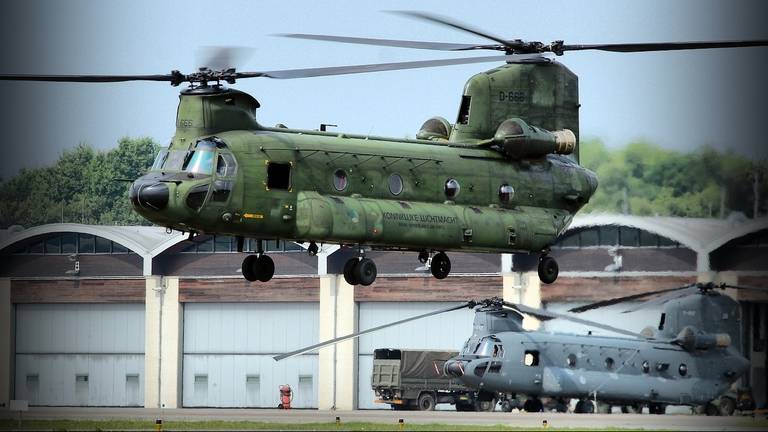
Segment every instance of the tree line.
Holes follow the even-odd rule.
[[[598,139],[584,140],[580,146],[581,164],[597,173],[600,185],[584,212],[604,212],[647,215],[697,217],[726,217],[733,212],[740,212],[749,217],[768,214],[768,162],[750,160],[735,153],[706,148],[690,153],[669,150],[648,142],[633,142],[621,148],[608,148]],[[159,147],[151,138],[122,138],[115,149],[101,152],[84,143],[64,152],[53,166],[21,170],[18,175],[0,182],[0,229],[15,225],[27,227],[48,223],[65,222],[117,225],[149,224],[132,210],[128,198],[128,180],[137,178],[151,166]]]

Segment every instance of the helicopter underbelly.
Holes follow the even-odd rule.
[[[296,235],[297,239],[311,239],[333,242],[362,243],[374,246],[383,245],[407,248],[436,248],[496,251],[526,251],[541,250],[554,239],[570,218],[563,212],[553,217],[554,210],[534,207],[519,207],[513,210],[505,209],[480,208],[460,205],[330,196],[304,191],[297,196]]]

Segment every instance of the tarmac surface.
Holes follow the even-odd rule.
[[[472,412],[438,411],[431,412],[374,410],[340,411],[256,409],[177,409],[107,408],[34,407],[24,414],[24,419],[80,419],[84,420],[131,419],[146,419],[154,424],[154,419],[192,421],[222,420],[227,421],[247,421],[273,423],[333,423],[338,415],[342,422],[396,423],[402,418],[405,423],[468,425],[505,425],[523,428],[541,428],[545,419],[549,427],[562,428],[611,428],[669,430],[696,430],[703,431],[726,430],[768,430],[768,421],[765,415],[755,416],[708,417],[703,415],[669,414],[665,415],[633,414],[591,414]],[[0,413],[1,418],[17,418],[5,408]]]

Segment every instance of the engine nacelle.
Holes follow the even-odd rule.
[[[551,153],[560,154],[572,154],[576,146],[576,136],[571,130],[567,129],[552,132],[529,125],[520,118],[512,118],[506,120],[499,125],[493,139],[501,152],[506,156],[513,159],[539,158]]]
[[[731,343],[731,337],[726,333],[705,333],[698,330],[691,326],[685,326],[679,333],[674,342],[678,344],[686,350],[690,351],[707,349],[715,347],[722,348],[728,347]]]
[[[447,140],[451,133],[452,127],[450,123],[445,118],[437,116],[429,119],[422,125],[416,136],[417,139],[428,140]]]

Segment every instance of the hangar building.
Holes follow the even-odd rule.
[[[37,406],[251,407],[276,407],[279,384],[290,384],[295,392],[294,407],[328,409],[378,408],[369,385],[373,350],[383,347],[459,349],[470,332],[473,312],[461,310],[402,325],[277,363],[270,357],[316,342],[466,301],[502,295],[506,300],[561,310],[576,304],[699,281],[717,281],[768,287],[768,218],[736,224],[725,220],[607,215],[578,216],[551,252],[560,262],[561,276],[553,285],[541,286],[535,271],[535,259],[508,255],[452,253],[453,271],[443,282],[433,279],[412,253],[374,252],[368,255],[376,260],[380,276],[371,287],[350,287],[339,273],[350,251],[326,244],[315,258],[308,255],[299,244],[270,241],[268,249],[276,264],[276,276],[270,283],[249,283],[239,274],[242,258],[230,237],[200,236],[193,243],[180,233],[167,234],[163,228],[52,224],[11,233],[0,240],[0,404],[7,406],[9,399],[24,399]],[[746,378],[760,407],[766,404],[766,346],[768,298],[742,291],[733,293],[743,304],[741,348],[754,365]],[[650,311],[629,317],[603,311],[599,319],[637,331],[657,320]],[[590,330],[547,321],[544,329],[577,332]],[[530,329],[540,324],[525,321]]]

